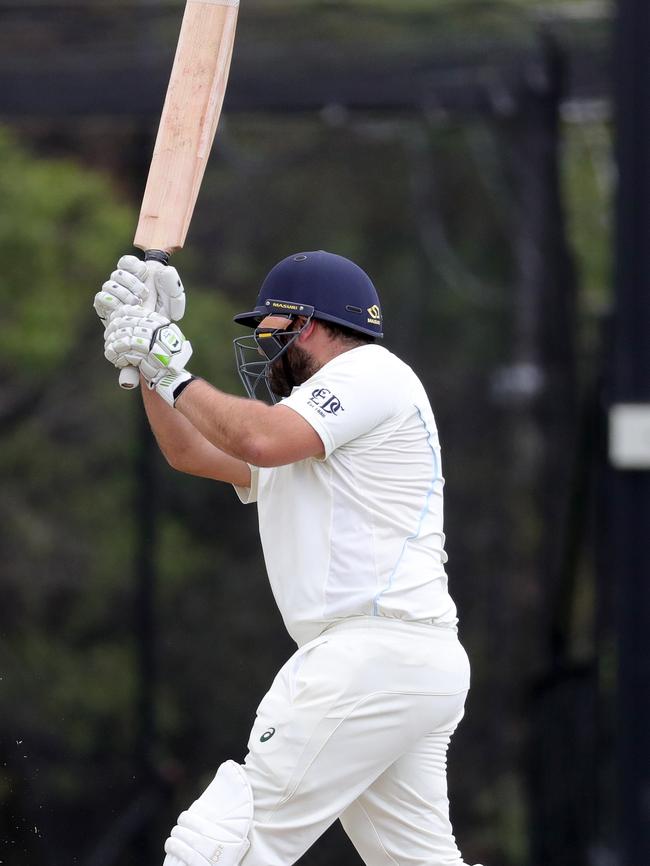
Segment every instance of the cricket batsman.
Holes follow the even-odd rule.
[[[238,367],[248,398],[226,394],[189,372],[192,348],[176,323],[186,307],[182,284],[175,269],[152,265],[126,255],[94,300],[105,327],[105,356],[115,367],[138,366],[146,412],[160,449],[173,469],[231,484],[242,503],[257,503],[261,541],[269,580],[286,627],[299,648],[283,666],[257,709],[244,764],[225,760],[207,789],[182,813],[165,844],[165,866],[292,866],[337,818],[367,866],[466,866],[453,837],[447,794],[446,757],[450,739],[462,717],[470,680],[469,662],[457,634],[457,610],[448,591],[443,516],[443,479],[438,431],[426,392],[413,370],[379,343],[383,335],[381,303],[370,277],[352,261],[322,250],[291,255],[277,264],[265,278],[253,309],[234,317],[250,333],[234,341]],[[156,293],[155,311],[143,307],[153,275]]]

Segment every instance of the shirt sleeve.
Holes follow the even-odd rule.
[[[233,486],[238,497],[243,504],[252,504],[257,502],[258,492],[259,468],[249,464],[249,466],[251,473],[251,482],[250,487]]]
[[[394,376],[365,361],[361,363],[351,357],[343,363],[328,365],[281,402],[301,415],[314,429],[322,440],[326,458],[336,449],[373,430],[384,421],[400,412],[404,400]],[[337,361],[345,356],[338,356]]]

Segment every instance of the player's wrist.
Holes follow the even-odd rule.
[[[169,371],[154,384],[150,382],[149,387],[154,389],[170,406],[175,407],[176,402],[185,390],[197,377],[193,376],[189,371],[185,370],[179,371]]]

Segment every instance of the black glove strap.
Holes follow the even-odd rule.
[[[173,393],[174,405],[187,386],[197,379],[199,377],[191,376],[191,378],[184,381],[177,386]]]

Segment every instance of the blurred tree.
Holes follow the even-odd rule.
[[[116,202],[107,181],[66,161],[35,160],[4,130],[0,135],[1,178],[0,248],[3,264],[0,290],[3,318],[0,358],[0,471],[4,481],[0,512],[0,533],[2,548],[2,688],[0,692],[0,728],[6,759],[2,817],[5,843],[20,850],[51,821],[54,802],[77,802],[93,785],[92,765],[99,761],[101,740],[116,754],[123,753],[129,737],[130,674],[128,632],[123,613],[128,591],[128,574],[123,567],[133,541],[123,518],[130,494],[128,479],[113,469],[128,459],[130,444],[127,436],[117,436],[97,410],[101,403],[128,430],[129,415],[107,389],[98,388],[96,350],[91,361],[86,358],[87,345],[100,341],[101,330],[88,314],[90,297],[117,250],[125,246],[132,214],[129,208]],[[114,633],[106,633],[106,606],[120,612]]]

